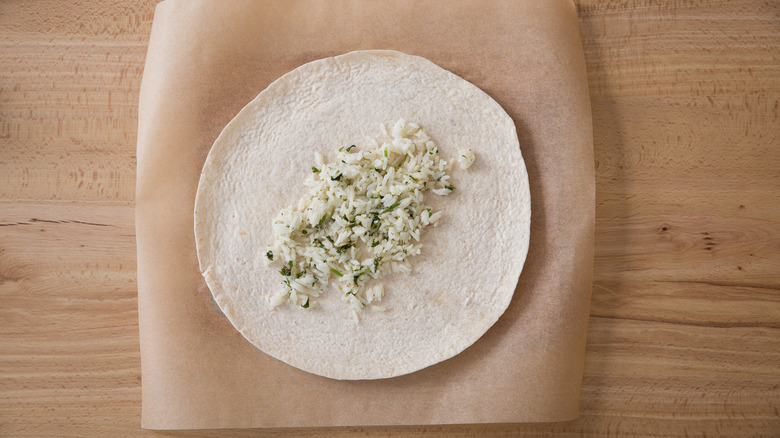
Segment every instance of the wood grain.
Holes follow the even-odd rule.
[[[0,300],[0,436],[313,436],[613,436],[778,436],[780,430],[780,3],[773,1],[679,1],[673,2],[581,0],[578,5],[592,100],[597,177],[597,214],[595,276],[580,420],[562,424],[429,426],[174,432],[158,433],[140,430],[140,365],[138,348],[133,211],[137,98],[155,1],[134,0],[129,2],[7,1],[0,4]]]

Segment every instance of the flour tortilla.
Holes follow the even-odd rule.
[[[336,379],[380,379],[411,373],[454,356],[473,344],[500,318],[511,300],[528,251],[530,228],[530,198],[527,174],[513,121],[497,102],[472,84],[423,58],[392,51],[360,51],[307,63],[281,77],[250,102],[222,131],[207,157],[199,183],[195,207],[195,232],[200,269],[218,305],[238,331],[262,351],[301,370]],[[451,182],[458,189],[446,198],[427,193],[425,202],[444,213],[438,226],[424,229],[422,254],[412,258],[413,274],[387,276],[383,281],[387,295],[381,304],[389,309],[383,313],[364,308],[356,325],[351,311],[334,288],[318,299],[318,306],[308,309],[286,304],[272,310],[267,298],[280,288],[279,266],[266,264],[266,246],[273,241],[271,221],[282,208],[296,203],[306,190],[302,183],[310,174],[315,150],[332,162],[337,147],[353,144],[363,147],[366,137],[381,137],[380,122],[389,128],[400,118],[420,124],[435,141],[443,158],[455,163],[459,149],[471,148],[477,157],[473,166],[463,171],[454,163]]]

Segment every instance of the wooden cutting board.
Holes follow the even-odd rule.
[[[778,435],[780,424],[780,2],[648,2],[588,0],[578,4],[592,98],[597,195],[595,276],[580,420],[552,425],[487,425],[276,430],[263,432],[275,436],[425,436],[544,435]],[[136,262],[133,212],[137,99],[155,1],[114,2],[6,1],[0,4],[0,357],[0,436],[156,436],[140,429],[140,375],[135,274]],[[261,431],[218,431],[208,436],[257,436]],[[172,436],[204,436],[203,432],[181,432]]]

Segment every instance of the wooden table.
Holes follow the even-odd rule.
[[[582,0],[578,10],[590,81],[595,135],[597,206],[595,276],[580,420],[564,424],[377,427],[157,433],[140,430],[140,369],[137,318],[134,219],[135,154],[138,93],[155,2],[142,0],[126,2],[4,1],[0,6],[0,381],[0,436],[385,436],[391,433],[413,436],[475,436],[507,434],[633,435],[666,436],[701,435],[780,435],[780,3],[773,1],[650,2]]]

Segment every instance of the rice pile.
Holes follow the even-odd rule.
[[[305,183],[309,191],[296,205],[283,209],[273,220],[274,243],[268,247],[266,256],[270,262],[279,264],[282,281],[282,288],[268,299],[273,308],[287,302],[305,308],[316,307],[316,300],[332,284],[340,291],[342,300],[355,310],[368,306],[377,311],[386,310],[380,304],[385,292],[382,283],[370,281],[391,274],[408,274],[413,270],[409,259],[421,252],[421,233],[425,227],[437,224],[443,214],[423,204],[425,193],[429,190],[440,196],[446,196],[456,189],[449,181],[450,163],[440,158],[436,145],[418,124],[408,123],[401,119],[393,127],[389,137],[383,124],[383,139],[369,139],[361,150],[355,145],[340,147],[335,162],[325,163],[321,154],[315,152],[315,165],[311,167],[312,175]],[[469,167],[475,159],[471,150],[459,151],[458,162],[463,169]]]

